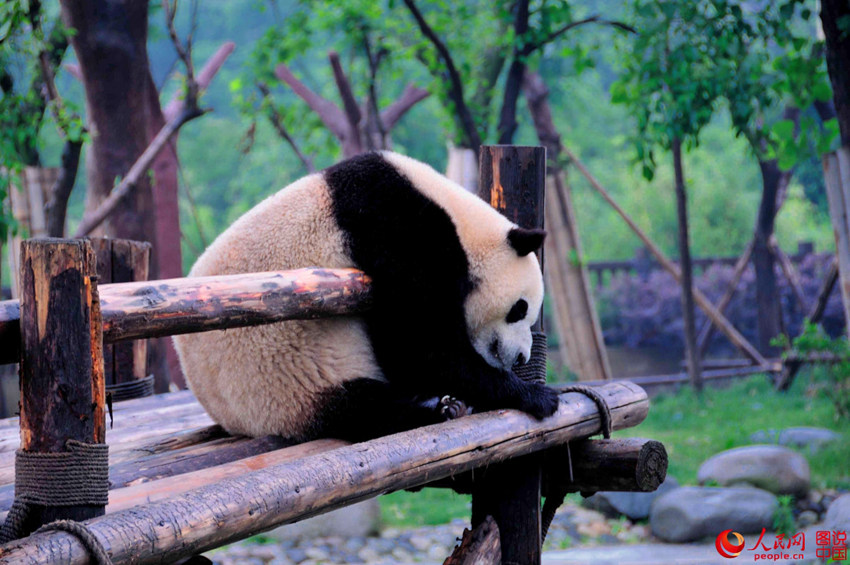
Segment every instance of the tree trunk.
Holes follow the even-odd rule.
[[[699,354],[696,345],[696,337],[691,258],[689,244],[687,206],[681,151],[681,139],[673,139],[672,149],[674,165],[678,223],[678,242],[680,261],[684,331],[686,350],[687,369],[692,386],[698,391],[702,391],[702,381],[699,361]]]
[[[841,137],[842,145],[850,145],[850,36],[840,23],[850,18],[850,4],[845,0],[821,0],[821,20],[825,37],[827,66],[832,86],[835,105]]]
[[[472,149],[456,146],[450,143],[448,145],[448,159],[446,172],[446,176],[451,180],[459,184],[469,192],[476,193],[478,186],[478,157]]]
[[[771,340],[781,333],[781,308],[775,272],[775,257],[770,248],[770,241],[774,231],[778,190],[782,176],[775,160],[759,162],[763,184],[762,197],[755,228],[753,254],[756,282],[756,290],[758,341],[758,347],[761,353],[767,357],[773,357],[779,354],[779,349],[770,345]]]
[[[71,42],[79,62],[86,99],[88,126],[92,140],[87,152],[87,182],[86,212],[92,211],[109,195],[117,179],[125,174],[149,143],[149,98],[153,87],[146,47],[147,37],[148,1],[96,0],[85,2],[62,0],[63,17],[67,25],[75,30]],[[151,183],[145,178],[121,207],[107,219],[97,234],[143,241],[149,240],[156,231]],[[152,274],[157,278],[158,272],[155,265]]]

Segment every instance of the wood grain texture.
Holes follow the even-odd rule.
[[[491,516],[487,516],[474,530],[465,529],[460,543],[442,565],[499,565],[501,561],[501,551],[499,529],[495,521]]]
[[[97,291],[95,255],[87,240],[35,239],[23,242],[21,248],[21,385],[20,449],[35,453],[57,453],[66,451],[66,442],[71,439],[89,443],[105,443],[105,402],[100,311]],[[104,513],[103,506],[48,507],[34,506],[29,518],[31,527],[59,519],[83,520]]]
[[[369,307],[369,278],[360,271],[353,269],[333,269],[306,268],[294,270],[209,277],[184,278],[132,283],[107,284],[100,288],[105,343],[266,324],[293,319],[309,319],[362,312]],[[14,335],[20,319],[16,309],[17,301],[2,301],[0,309],[0,335]],[[19,349],[11,346],[0,349],[0,363],[17,362]]]
[[[157,502],[114,513],[85,522],[117,563],[128,560],[138,564],[168,562],[240,539],[285,523],[289,523],[384,493],[417,486],[458,473],[538,451],[601,432],[596,404],[581,394],[565,393],[555,415],[540,421],[513,409],[483,413],[313,455],[227,479]],[[62,563],[68,565],[87,563],[88,555],[76,538],[60,531],[41,534],[0,547],[0,563]],[[598,387],[612,409],[613,429],[635,426],[645,418],[649,406],[645,391],[628,383],[612,383]]]
[[[570,444],[568,453],[566,446],[553,449],[545,452],[544,481],[544,495],[556,486],[565,485],[573,492],[621,491],[634,492],[651,492],[657,489],[666,477],[668,458],[666,450],[661,442],[640,438],[588,440]],[[570,465],[573,475],[570,479]]]
[[[533,455],[517,460],[512,460],[477,475],[473,486],[472,525],[477,528],[487,516],[492,516],[498,525],[500,536],[503,563],[533,565],[540,563],[542,550],[540,507],[541,476],[539,459]],[[544,212],[546,168],[546,149],[542,147],[526,147],[502,145],[481,147],[479,155],[479,196],[514,223],[524,229],[544,228]],[[542,331],[542,311],[532,331]],[[538,260],[543,268],[543,249],[537,251]]]

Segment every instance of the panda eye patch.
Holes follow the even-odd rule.
[[[506,322],[509,324],[517,322],[525,318],[528,308],[528,303],[523,299],[519,299],[513,306],[507,315]]]

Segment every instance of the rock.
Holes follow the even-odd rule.
[[[689,542],[716,535],[723,530],[730,528],[742,534],[760,532],[762,528],[772,528],[773,517],[778,505],[776,497],[767,491],[748,487],[721,488],[713,487],[681,487],[669,491],[654,500],[650,514],[650,524],[653,534],[667,542]]]
[[[745,483],[777,494],[789,494],[797,496],[806,496],[810,485],[810,472],[808,463],[803,456],[786,447],[771,445],[753,445],[728,450],[714,456],[703,463],[698,472],[698,480],[701,485],[710,482],[723,486]]]
[[[605,491],[596,493],[581,502],[583,506],[599,511],[611,518],[616,518],[622,515],[634,520],[646,519],[649,515],[652,502],[660,495],[679,486],[678,481],[672,477],[668,477],[655,492],[621,492]]]
[[[774,430],[761,430],[752,434],[749,439],[754,443],[770,443],[794,447],[804,448],[808,448],[810,454],[816,452],[826,444],[841,440],[842,436],[840,434],[828,429],[814,427],[803,426],[799,427],[786,428],[780,431]]]
[[[374,535],[379,531],[380,519],[380,507],[377,498],[349,506],[305,520],[271,530],[264,535],[279,540],[289,540],[332,536],[349,537]]]
[[[850,533],[850,494],[844,494],[834,500],[829,506],[824,519],[824,526],[831,531],[844,531]]]
[[[800,513],[796,521],[798,528],[804,528],[810,526],[818,522],[819,516],[815,511],[807,510]]]

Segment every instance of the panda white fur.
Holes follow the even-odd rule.
[[[540,418],[553,414],[559,401],[554,390],[519,379],[510,367],[529,359],[532,339],[530,328],[544,300],[541,270],[533,252],[543,243],[544,231],[520,229],[485,203],[424,164],[392,152],[363,154],[296,181],[247,212],[216,239],[195,264],[189,276],[221,275],[309,267],[360,268],[372,278],[373,308],[361,316],[285,322],[263,326],[185,335],[174,338],[185,376],[201,404],[229,433],[255,436],[275,434],[300,440],[323,436],[362,440],[443,420],[434,400],[448,394],[479,410],[516,407]]]

